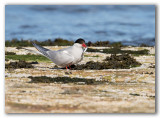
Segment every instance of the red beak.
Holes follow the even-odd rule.
[[[87,47],[84,42],[82,45],[85,49]]]

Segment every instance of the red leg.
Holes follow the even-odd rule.
[[[70,70],[71,68],[71,66],[69,65]]]
[[[67,67],[66,65],[66,69],[69,69]]]

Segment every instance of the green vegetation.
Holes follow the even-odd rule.
[[[38,40],[33,41],[34,42],[39,45],[44,46],[57,46],[55,45],[62,46],[70,46],[74,44],[74,43],[75,42],[66,40],[59,38],[57,38],[54,40],[49,39],[45,41],[36,41]],[[24,47],[32,47],[32,45],[33,47],[32,42],[31,40],[26,40],[20,39],[22,40],[15,39],[11,39],[13,40],[9,40],[5,41],[5,46],[8,47],[19,47],[17,48]]]
[[[84,57],[101,57],[98,55],[92,56],[88,55],[84,55]]]
[[[56,38],[53,42],[53,45],[64,46],[70,46],[74,44],[74,43],[75,42],[66,40],[59,38],[57,40]]]
[[[18,60],[30,61],[34,61],[43,62],[41,61],[45,62],[43,61],[47,62],[51,62],[49,59],[41,55],[7,55],[6,54],[5,59],[9,60],[7,59]]]
[[[8,47],[15,47],[24,46],[22,47],[32,46],[32,44],[30,40],[26,40],[20,39],[22,40],[15,39],[11,39],[13,40],[6,40],[5,42],[5,46]]]

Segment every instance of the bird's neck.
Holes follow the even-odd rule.
[[[74,46],[77,47],[82,48],[82,45],[78,43],[74,43],[73,47]]]

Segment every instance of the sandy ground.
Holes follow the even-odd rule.
[[[123,50],[135,50],[146,49],[150,50],[151,55],[135,56],[134,58],[138,61],[142,63],[142,66],[130,69],[117,69],[95,70],[71,70],[72,74],[65,74],[66,70],[52,68],[55,66],[53,63],[48,63],[42,62],[38,64],[32,65],[36,68],[24,69],[17,69],[5,70],[5,109],[6,113],[155,113],[155,68],[151,67],[155,64],[155,48],[149,47],[127,47]],[[102,61],[105,57],[111,54],[97,53],[85,53],[86,56],[80,64],[86,63],[91,60],[96,61]],[[87,84],[83,81],[79,80],[76,82],[70,80],[66,84],[62,81],[56,81],[53,77],[76,77],[88,80],[86,81],[94,80],[96,83]],[[40,80],[36,82],[32,80],[29,76],[37,77],[38,76],[46,76],[54,79],[46,83]],[[22,49],[18,50],[14,47],[6,47],[4,51],[15,52],[18,54],[25,54],[30,53]],[[47,47],[54,50],[56,50],[64,47],[53,46],[55,47]],[[32,46],[27,49],[34,49]],[[99,55],[99,57],[92,57],[96,55]]]

